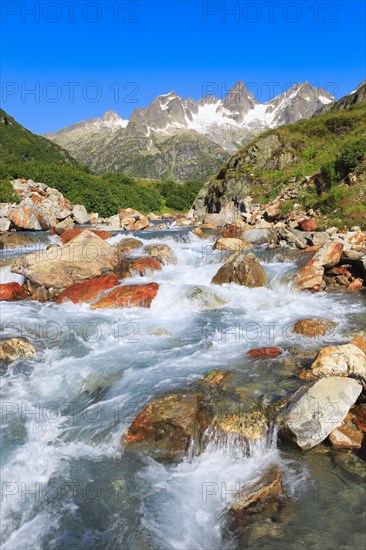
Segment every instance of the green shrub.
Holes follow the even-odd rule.
[[[18,194],[14,192],[14,190],[10,182],[8,181],[0,181],[0,203],[19,203],[21,199],[20,198]]]

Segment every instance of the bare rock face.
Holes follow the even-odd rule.
[[[120,252],[90,231],[85,230],[65,245],[61,247],[53,247],[47,250],[19,257],[12,265],[12,271],[23,275],[32,283],[49,288],[66,288],[72,284],[80,283],[88,279],[113,273],[117,270],[123,259]]]
[[[355,379],[331,376],[317,381],[309,386],[301,388],[293,397],[285,413],[284,426],[292,435],[299,446],[304,450],[311,448],[325,440],[328,435],[340,426],[352,406],[356,401],[362,390],[362,386]]]
[[[6,361],[10,362],[22,357],[33,355],[36,351],[33,345],[25,338],[14,338],[0,341],[0,361]]]
[[[305,370],[301,372],[300,377],[304,379],[312,379],[335,376],[340,377],[350,377],[358,379],[361,383],[366,384],[366,355],[360,348],[352,344],[347,344],[343,345],[326,347],[321,349],[309,370]]]
[[[234,283],[251,288],[265,286],[269,283],[265,272],[263,268],[256,258],[254,254],[251,253],[246,255],[242,254],[237,255],[233,258],[228,260],[218,271],[211,281],[212,284]]]
[[[191,439],[198,440],[200,434],[207,425],[206,416],[202,395],[198,393],[175,393],[164,395],[155,399],[146,406],[134,420],[121,442],[129,447],[135,447],[156,457],[171,460],[182,458],[187,452]]]
[[[151,245],[147,245],[144,249],[147,254],[164,265],[169,264],[177,264],[177,258],[173,250],[169,246],[162,244],[152,244]]]

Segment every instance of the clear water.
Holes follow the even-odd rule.
[[[283,397],[300,385],[296,375],[297,367],[289,352],[279,360],[249,360],[244,353],[252,347],[275,345],[288,349],[315,346],[304,339],[295,339],[288,328],[297,320],[309,316],[328,317],[339,321],[339,327],[332,335],[318,340],[316,346],[345,341],[344,332],[359,325],[363,306],[362,296],[354,294],[294,294],[286,279],[296,268],[293,256],[257,249],[271,282],[268,288],[248,289],[233,285],[213,286],[210,281],[223,259],[221,253],[212,253],[212,241],[201,241],[185,229],[164,230],[134,233],[144,241],[164,242],[173,248],[178,258],[178,265],[165,267],[151,278],[135,278],[136,282],[156,281],[161,285],[150,309],[91,311],[88,307],[66,303],[60,306],[33,302],[1,303],[2,337],[27,336],[37,348],[36,356],[15,363],[2,373],[2,476],[1,549],[144,549],[175,550],[261,548],[361,549],[365,547],[364,528],[365,511],[364,474],[360,461],[349,453],[335,452],[324,446],[303,454],[292,447],[278,446],[273,438],[253,450],[250,456],[241,455],[226,446],[210,445],[201,456],[175,464],[166,465],[120,447],[120,438],[136,414],[158,393],[172,389],[190,387],[194,381],[213,368],[237,371],[242,399],[265,401]],[[225,525],[225,512],[236,484],[252,480],[270,464],[277,464],[281,470],[288,502],[278,522],[258,522],[246,540],[231,537]],[[227,303],[213,310],[192,297],[190,291],[197,285],[215,293]],[[2,282],[18,280],[5,265],[1,270]],[[156,336],[154,330],[164,328],[169,334]],[[117,234],[109,242],[114,243],[122,236]]]

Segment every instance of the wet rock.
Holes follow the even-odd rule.
[[[159,286],[157,283],[151,283],[144,285],[129,285],[123,286],[111,291],[110,293],[103,297],[91,306],[91,309],[109,308],[111,309],[120,308],[143,307],[147,308],[151,306],[151,304],[157,293]]]
[[[171,334],[170,330],[164,327],[160,327],[156,329],[150,333],[155,336],[170,336]]]
[[[315,219],[313,218],[309,218],[311,219],[303,219],[303,220],[299,222],[298,227],[301,231],[310,232],[315,231],[317,227],[317,224]]]
[[[339,377],[350,377],[358,379],[364,384],[366,383],[366,354],[359,348],[352,344],[347,344],[343,345],[326,347],[321,349],[309,370],[305,370],[300,373],[301,379],[311,379],[336,376]]]
[[[60,237],[63,244],[66,244],[76,237],[80,235],[85,231],[89,231],[94,234],[96,235],[103,240],[105,240],[113,236],[112,235],[111,233],[106,231],[93,229],[89,230],[82,229],[78,228],[74,228],[69,230],[64,231]]]
[[[362,433],[366,433],[366,403],[361,403],[363,404],[356,405],[352,408],[349,414],[350,415],[350,419]]]
[[[129,446],[134,446],[156,457],[172,460],[181,458],[187,453],[191,440],[198,441],[202,432],[206,427],[208,422],[202,394],[196,393],[178,393],[164,395],[155,399],[146,406],[134,420],[121,442]]]
[[[128,275],[134,276],[137,275],[144,276],[148,276],[158,270],[162,269],[160,262],[153,258],[147,257],[140,257],[130,260],[127,265],[128,267]]]
[[[133,231],[144,229],[150,225],[148,218],[136,210],[131,208],[121,209],[119,213],[120,225],[121,229]]]
[[[324,286],[323,278],[324,272],[324,268],[319,261],[312,259],[307,263],[305,267],[300,270],[295,276],[293,282],[294,290],[298,291],[302,291],[307,290],[316,291],[321,290]]]
[[[35,285],[31,283],[31,282],[27,280],[24,284],[24,287],[29,295],[30,299],[34,301],[38,301],[42,303],[44,303],[50,300],[51,298],[49,290],[42,286]]]
[[[337,449],[360,449],[362,445],[363,439],[363,433],[350,421],[346,418],[349,416],[348,414],[342,425],[331,432],[329,439],[333,447]]]
[[[206,234],[199,226],[191,231],[191,233],[198,237],[202,239],[205,238]]]
[[[21,357],[29,356],[33,355],[36,351],[33,345],[25,338],[13,338],[9,339],[0,341],[0,361],[6,361],[8,362],[13,361]]]
[[[97,277],[83,282],[72,285],[63,290],[56,299],[56,303],[60,304],[66,301],[71,301],[74,303],[89,303],[96,299],[105,291],[119,285],[119,281],[114,274],[101,277]]]
[[[187,290],[187,297],[197,304],[201,308],[205,310],[212,310],[217,309],[221,307],[227,303],[225,299],[215,293],[211,289],[204,287],[196,286]]]
[[[212,284],[234,283],[251,288],[260,287],[267,285],[268,281],[266,274],[263,268],[256,258],[254,254],[251,253],[246,255],[242,254],[236,255],[228,260],[218,271],[211,281]]]
[[[214,243],[213,250],[229,250],[236,251],[238,254],[244,250],[249,250],[253,249],[253,245],[242,240],[237,238],[220,238]]]
[[[195,226],[195,222],[194,219],[190,218],[180,218],[182,219],[178,219],[174,222],[174,226],[181,227]]]
[[[277,465],[272,465],[265,470],[256,480],[241,486],[240,490],[234,495],[234,501],[230,506],[228,513],[229,529],[235,532],[245,530],[253,521],[257,515],[264,516],[268,513],[272,516],[275,511],[278,511],[278,508],[284,496],[284,492],[282,484],[281,473]],[[273,507],[273,504],[278,505]]]
[[[253,358],[274,358],[279,356],[282,352],[281,348],[275,347],[261,347],[263,348],[258,348],[252,349],[247,352],[247,356]]]
[[[229,373],[228,371],[218,370],[219,369],[215,369],[211,371],[210,371],[204,376],[203,381],[212,384],[216,385],[220,385]]]
[[[82,205],[75,205],[73,208],[72,212],[72,216],[76,224],[87,224],[89,220],[89,217],[86,208]]]
[[[171,264],[177,264],[177,258],[173,250],[169,246],[162,244],[153,244],[145,246],[144,251],[150,256],[159,262],[164,265]]]
[[[76,283],[80,283],[88,279],[110,274],[118,270],[123,259],[121,253],[92,232],[85,230],[62,247],[52,247],[48,250],[21,256],[12,264],[12,271],[23,275],[34,284],[48,288],[62,289]]]
[[[9,249],[25,247],[29,247],[35,244],[35,240],[33,237],[17,232],[5,232],[0,235],[0,249]]]
[[[304,319],[297,321],[292,329],[294,333],[311,338],[319,336],[323,336],[329,332],[339,324],[329,319],[314,319]]]
[[[366,338],[361,335],[357,335],[348,343],[356,346],[360,349],[366,354]]]
[[[20,286],[18,282],[8,283],[0,284],[0,300],[8,301],[21,300],[28,298],[28,295],[22,286]]]
[[[143,243],[141,240],[133,238],[126,238],[122,239],[115,245],[119,250],[123,252],[138,249],[143,247]]]
[[[293,396],[286,410],[284,418],[284,427],[294,438],[297,444],[304,450],[309,449],[322,442],[332,431],[340,426],[352,406],[356,401],[362,390],[362,386],[355,379],[332,376],[317,381],[308,386],[301,388]]]

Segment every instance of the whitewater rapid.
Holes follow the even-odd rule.
[[[285,350],[292,345],[309,346],[308,340],[291,335],[290,327],[296,320],[307,317],[328,317],[340,322],[336,332],[316,341],[318,347],[333,341],[347,341],[341,333],[356,326],[363,307],[361,298],[354,295],[293,293],[288,278],[297,269],[293,259],[260,249],[255,251],[271,279],[268,288],[250,289],[233,285],[214,286],[209,282],[223,260],[223,254],[212,251],[212,241],[203,241],[182,229],[168,232],[141,232],[136,234],[145,244],[155,242],[168,244],[176,253],[178,265],[167,265],[150,277],[133,277],[129,282],[143,283],[157,281],[159,291],[150,309],[90,310],[87,305],[22,302],[0,304],[2,337],[27,336],[37,348],[36,355],[18,361],[2,373],[2,478],[1,542],[3,550],[19,548],[60,549],[123,548],[136,550],[152,548],[182,550],[239,548],[225,531],[223,517],[228,501],[222,491],[224,485],[229,495],[236,483],[248,481],[271,464],[279,464],[289,496],[313,516],[312,504],[305,495],[311,486],[311,465],[279,450],[274,439],[251,456],[239,459],[223,449],[208,448],[199,456],[181,463],[165,465],[123,449],[119,440],[137,413],[160,392],[178,388],[186,388],[205,373],[215,368],[237,371],[243,375],[252,394],[261,399],[270,392],[286,395],[287,388],[280,362],[267,363],[249,361],[244,352],[254,347],[278,345]],[[191,290],[198,286],[218,296],[224,305],[211,310],[198,299],[192,298]],[[1,282],[24,282],[6,266],[0,270]],[[295,532],[288,536],[287,548],[296,548],[297,538]],[[112,245],[122,237],[117,235],[108,240]]]

